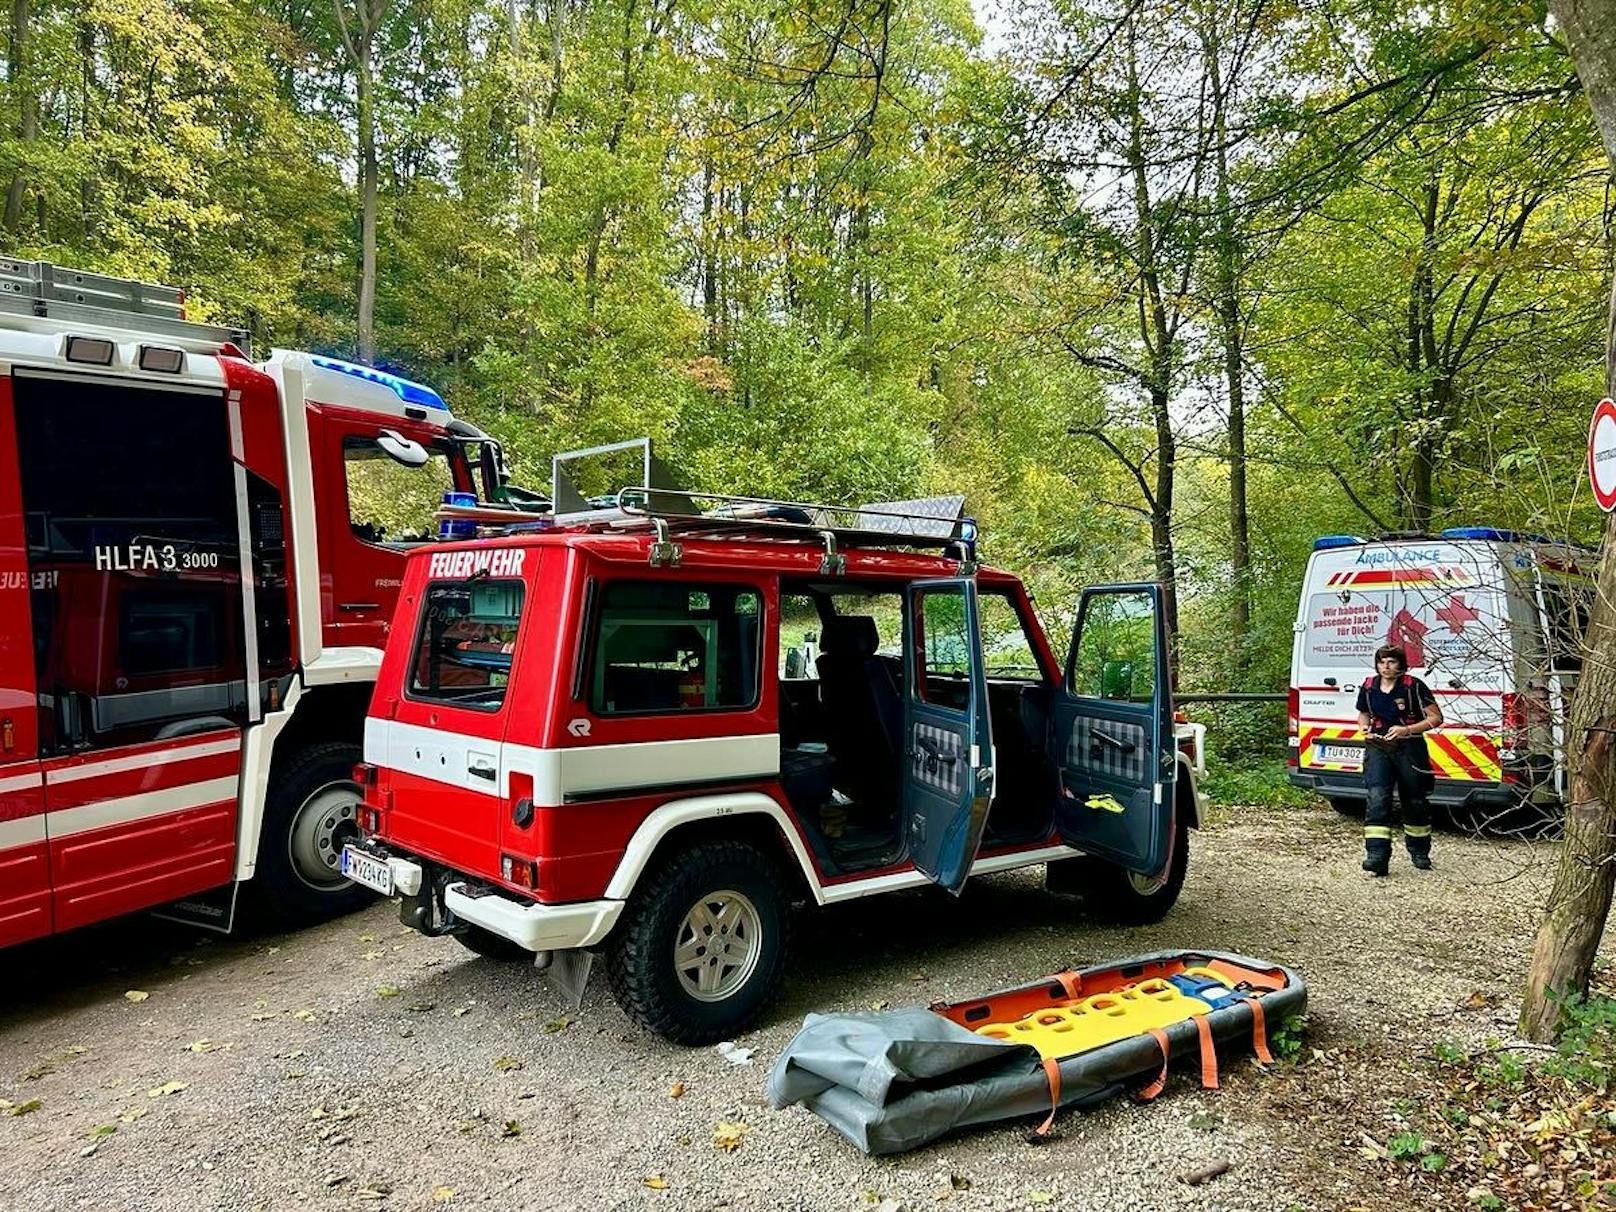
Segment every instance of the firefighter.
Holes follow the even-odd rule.
[[[1364,680],[1357,699],[1358,722],[1365,735],[1364,779],[1368,800],[1364,830],[1366,854],[1362,868],[1378,878],[1388,875],[1392,846],[1391,809],[1393,788],[1397,789],[1402,804],[1404,842],[1413,865],[1420,870],[1430,870],[1431,817],[1427,796],[1431,779],[1428,754],[1422,734],[1440,725],[1444,719],[1427,684],[1409,674],[1404,649],[1388,644],[1375,651],[1376,674]]]

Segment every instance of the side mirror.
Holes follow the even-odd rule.
[[[1101,697],[1105,699],[1118,700],[1131,700],[1133,687],[1134,667],[1132,661],[1118,660],[1106,660],[1101,669]]]
[[[376,443],[380,449],[396,462],[408,467],[421,467],[430,459],[430,453],[419,443],[407,438],[392,430],[384,430],[376,437]]]

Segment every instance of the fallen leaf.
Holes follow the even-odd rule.
[[[439,1186],[433,1190],[431,1198],[434,1203],[447,1203],[451,1201],[456,1193],[455,1189],[447,1186]]]
[[[379,950],[370,950],[363,953],[362,958],[366,960],[377,960],[385,957],[386,953]]]
[[[1028,1199],[1030,1203],[1038,1205],[1051,1205],[1054,1201],[1054,1197],[1053,1193],[1047,1190],[1037,1189],[1028,1191]]]
[[[390,1192],[390,1188],[366,1186],[360,1188],[354,1193],[357,1198],[364,1200],[383,1200]]]
[[[669,1091],[669,1097],[677,1099],[683,1096],[686,1090],[685,1084],[681,1081],[674,1082]]]
[[[377,996],[384,998],[391,998],[399,996],[401,991],[398,987],[387,985],[377,987],[376,992]]]
[[[37,1080],[55,1072],[55,1065],[52,1059],[47,1058],[26,1070],[20,1075],[23,1080]]]
[[[451,1012],[453,1016],[457,1018],[463,1017],[471,1010],[470,1006],[454,1007]]]
[[[950,1174],[949,1179],[952,1189],[958,1191],[971,1189],[972,1183],[968,1177],[956,1174]]]
[[[501,1056],[493,1063],[496,1070],[503,1072],[520,1071],[524,1066],[524,1062],[511,1056]]]
[[[520,1135],[522,1130],[519,1121],[515,1120],[507,1120],[504,1125],[501,1132],[501,1136],[507,1138],[515,1137]]]
[[[544,1024],[543,1029],[545,1032],[553,1034],[565,1030],[570,1024],[571,1020],[566,1017],[560,1017],[549,1021]]]
[[[35,1098],[16,1104],[8,1104],[4,1109],[5,1113],[14,1117],[30,1114],[40,1109],[42,1104],[40,1099]]]
[[[109,1136],[117,1132],[118,1128],[116,1124],[112,1123],[103,1123],[92,1128],[88,1135],[91,1140],[98,1140]]]
[[[883,1011],[889,1008],[890,1003],[886,1000],[882,999],[870,1003],[870,1009],[873,1011]]]
[[[749,1130],[748,1126],[741,1122],[720,1121],[714,1131],[713,1142],[716,1148],[726,1152],[733,1152],[741,1146],[744,1136]]]
[[[204,1037],[186,1046],[185,1050],[194,1053],[206,1053],[215,1051],[228,1046]]]
[[[146,1107],[132,1107],[119,1116],[120,1121],[124,1123],[132,1123],[144,1117],[147,1113]]]
[[[368,943],[375,943],[377,939],[375,935],[367,932],[358,935],[358,941]]]
[[[435,1007],[435,1003],[430,1001],[420,1001],[406,1005],[407,1012],[420,1013],[431,1012]]]
[[[149,992],[141,990],[130,990],[125,992],[124,998],[131,1003],[140,1003],[148,1000],[150,996]]]
[[[64,1056],[77,1056],[85,1054],[88,1050],[86,1046],[74,1044],[76,1045],[70,1045],[64,1049]]]
[[[315,1022],[317,1018],[316,1012],[311,1009],[306,1009],[295,1012],[294,1017],[300,1020],[308,1022]]]
[[[643,1185],[651,1189],[658,1190],[666,1189],[668,1185],[667,1181],[659,1175],[654,1175],[642,1179]]]
[[[184,1081],[170,1081],[147,1091],[148,1097],[161,1097],[176,1094],[188,1088],[189,1083]]]

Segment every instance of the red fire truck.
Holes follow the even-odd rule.
[[[219,928],[229,928],[240,887],[277,921],[298,924],[349,908],[368,895],[340,875],[336,859],[353,829],[363,719],[409,547],[433,535],[446,491],[462,506],[515,508],[494,440],[451,415],[439,395],[418,383],[335,359],[281,349],[254,363],[245,333],[187,321],[180,290],[0,258],[0,946],[155,907]]]

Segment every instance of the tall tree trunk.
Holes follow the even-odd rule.
[[[1250,557],[1243,367],[1243,336],[1240,301],[1241,237],[1229,182],[1227,122],[1228,98],[1221,59],[1222,47],[1215,13],[1206,15],[1206,57],[1214,104],[1216,240],[1215,283],[1228,406],[1227,432],[1229,471],[1232,602],[1231,616],[1232,672],[1236,688],[1243,687],[1249,660],[1247,649],[1251,612]]]
[[[30,60],[31,9],[30,0],[14,0],[9,81],[19,98],[18,136],[25,153],[35,138],[37,127],[37,90],[33,81]],[[19,227],[26,186],[26,176],[20,167],[15,171],[7,193],[3,221],[7,231],[16,233]]]
[[[1607,518],[1595,600],[1589,622],[1583,670],[1571,705],[1567,741],[1571,793],[1556,874],[1537,936],[1522,1005],[1519,1030],[1530,1039],[1551,1040],[1562,1025],[1562,999],[1585,993],[1611,906],[1616,870],[1616,757],[1611,730],[1616,729],[1616,515]],[[1616,0],[1550,0],[1550,8],[1565,38],[1602,136],[1612,170],[1616,172]],[[1613,288],[1607,337],[1606,392],[1616,394],[1616,292]]]
[[[366,365],[373,364],[375,357],[374,317],[376,293],[378,170],[375,137],[373,83],[371,67],[371,42],[367,37],[358,80],[358,130],[360,165],[361,212],[361,272],[358,300],[357,333],[358,359]]]
[[[1433,377],[1440,373],[1435,333],[1434,265],[1436,256],[1441,179],[1433,176],[1422,188],[1420,219],[1423,233],[1421,247],[1415,266],[1411,298],[1410,339],[1410,372],[1413,377],[1412,410],[1414,435],[1409,469],[1406,517],[1412,530],[1422,532],[1429,529],[1434,513],[1435,421],[1440,415]]]

